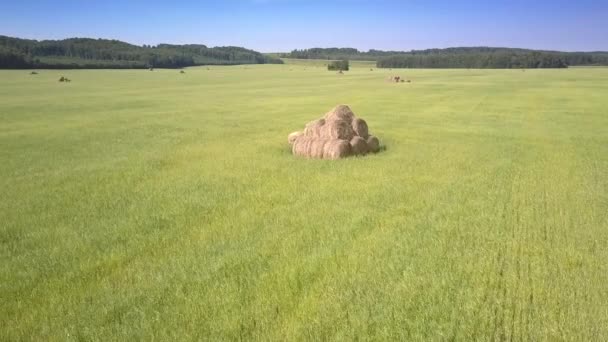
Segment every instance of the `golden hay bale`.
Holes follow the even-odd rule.
[[[317,139],[313,140],[308,149],[308,157],[322,159],[324,156],[324,150],[325,146],[329,141],[330,140],[318,138],[320,139]]]
[[[336,159],[348,157],[351,153],[351,146],[349,142],[350,141],[335,139],[327,142],[324,146],[324,150],[323,157],[326,159]]]
[[[321,137],[329,139],[340,139],[350,141],[355,134],[352,127],[350,123],[345,121],[340,120],[338,121],[328,121],[323,127],[321,131]]]
[[[308,147],[314,138],[305,136],[304,137],[303,135],[295,139],[293,146],[292,144],[292,152],[294,155],[301,156],[307,156],[308,152]]]
[[[309,158],[337,159],[347,157],[351,155],[363,155],[370,152],[378,152],[380,148],[379,140],[375,137],[369,135],[369,129],[365,120],[356,118],[354,114],[347,105],[341,105],[336,107],[331,111],[326,114],[324,118],[310,122],[306,126],[303,132],[294,132],[288,135],[288,141],[292,146],[293,155]]]
[[[355,134],[363,138],[363,139],[367,139],[368,135],[368,126],[365,120],[359,118],[355,118],[352,123],[352,127],[354,131]]]
[[[325,149],[326,144],[331,140],[314,137],[309,137],[302,135],[295,140],[292,149],[292,153],[295,155],[308,158],[318,158],[320,159],[324,157]]]
[[[370,135],[367,139],[367,143],[369,151],[374,153],[378,152],[380,148],[380,144],[378,138],[372,135]]]
[[[325,119],[327,122],[334,121],[345,121],[349,123],[350,124],[351,123],[355,116],[351,109],[346,105],[340,105],[336,107],[331,111],[325,114]]]
[[[359,136],[355,136],[350,140],[351,150],[353,155],[363,155],[367,153],[368,151],[368,145],[365,139]]]
[[[320,137],[321,135],[321,131],[326,122],[325,123],[325,119],[320,119],[308,123],[305,128],[304,131],[304,135],[311,137]]]
[[[288,135],[288,143],[291,145],[293,145],[297,138],[303,135],[305,133],[298,131],[296,132],[294,132]]]

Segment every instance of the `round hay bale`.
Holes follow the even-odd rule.
[[[305,136],[302,135],[297,138],[296,139],[292,147],[292,153],[295,155],[300,156],[307,157],[309,153],[308,151],[310,145],[314,138]]]
[[[321,137],[329,139],[340,139],[349,141],[354,137],[355,133],[350,123],[345,121],[339,120],[341,121],[330,121],[325,124],[321,132]]]
[[[311,143],[308,150],[308,156],[311,158],[315,158],[322,159],[324,156],[324,149],[329,140],[325,139],[316,139],[311,142]]]
[[[308,123],[305,128],[304,131],[304,135],[311,137],[320,137],[321,135],[321,131],[326,122],[325,119],[320,119]]]
[[[370,135],[367,139],[367,143],[369,151],[374,153],[378,152],[380,148],[380,144],[378,138],[372,135]]]
[[[351,146],[348,140],[344,140],[335,139],[329,141],[324,145],[324,149],[323,158],[328,159],[335,159],[344,158],[350,156],[351,152]]]
[[[300,155],[300,146],[301,142],[300,139],[296,139],[292,145],[292,154],[297,156]]]
[[[350,140],[351,150],[353,155],[363,155],[367,153],[368,153],[368,145],[365,139],[359,136],[355,136]]]
[[[334,121],[346,121],[349,123],[351,123],[355,116],[351,109],[346,105],[339,105],[325,115],[325,119],[327,122]]]
[[[298,137],[302,136],[303,134],[303,132],[297,131],[298,132],[294,132],[288,135],[288,143],[291,145],[293,145]]]
[[[364,119],[357,118],[353,120],[352,125],[353,130],[355,134],[363,138],[363,139],[367,139],[368,135],[369,135],[368,130],[368,126]]]

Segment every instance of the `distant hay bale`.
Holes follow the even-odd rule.
[[[288,139],[288,143],[291,145],[293,145],[298,137],[302,136],[305,133],[298,131],[296,132],[292,132],[294,133],[289,134]]]
[[[350,140],[351,150],[353,155],[364,155],[369,152],[368,151],[368,145],[365,139],[359,136],[355,136]]]
[[[368,128],[367,124],[364,119],[357,118],[353,120],[352,125],[353,130],[356,135],[362,137],[363,139],[367,139],[368,135]]]
[[[380,144],[378,138],[372,135],[370,135],[367,139],[367,144],[369,152],[377,153],[380,149]]]
[[[376,137],[369,135],[368,126],[365,120],[356,117],[350,108],[344,104],[336,107],[322,118],[308,123],[302,132],[293,132],[288,135],[288,143],[292,145],[292,153],[297,156],[308,158],[323,159],[335,159],[344,158],[353,155],[364,155],[371,151],[376,152],[379,150],[379,142]]]

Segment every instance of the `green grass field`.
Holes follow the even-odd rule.
[[[64,341],[77,340],[429,340],[608,341],[608,68],[551,70],[373,70],[363,63],[341,76],[310,64],[279,65],[190,68],[182,75],[176,70],[85,70],[81,71],[0,71],[0,340]],[[297,159],[291,156],[286,136],[340,103],[349,104],[387,148],[378,155],[334,161]],[[410,78],[413,83],[395,84],[384,81],[389,74]],[[56,82],[62,74],[73,82]]]

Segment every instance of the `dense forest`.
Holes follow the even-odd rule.
[[[0,36],[0,68],[147,68],[151,67],[170,68],[177,68],[198,65],[224,65],[282,63],[280,59],[267,56],[258,52],[238,47],[216,47],[210,48],[204,45],[178,45],[162,44],[155,46],[139,46],[115,40],[80,38],[74,38],[62,40],[46,40],[42,41],[30,40]]]
[[[356,60],[370,60],[377,61],[378,68],[564,68],[570,66],[579,66],[608,65],[608,52],[570,52],[542,51],[522,49],[481,47],[463,47],[459,48],[415,50],[407,52],[371,50],[364,52],[349,48],[317,48],[302,50],[295,50],[290,53],[279,55],[283,58],[316,59],[339,60],[345,59]]]

